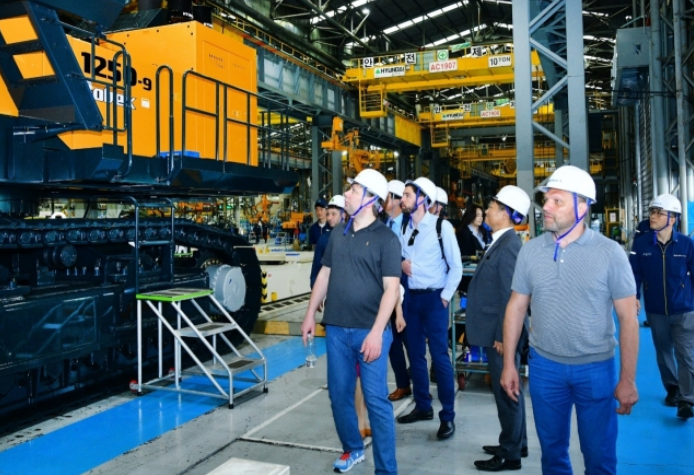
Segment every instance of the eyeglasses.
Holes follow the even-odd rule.
[[[661,216],[666,217],[668,213],[668,212],[665,211],[657,208],[652,208],[648,210],[649,216]]]
[[[419,231],[418,229],[415,229],[409,239],[407,244],[408,246],[412,246],[414,244],[415,238],[418,235]]]

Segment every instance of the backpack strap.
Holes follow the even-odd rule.
[[[450,269],[450,266],[448,265],[447,260],[445,255],[441,232],[442,230],[442,223],[444,219],[443,217],[438,217],[436,224],[436,229],[438,241],[440,248],[442,258],[445,262],[447,267],[447,273]]]

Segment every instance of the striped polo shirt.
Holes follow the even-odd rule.
[[[635,295],[635,282],[625,251],[615,242],[585,226],[584,232],[579,239],[571,243],[563,249],[559,248],[556,261],[554,260],[555,244],[553,233],[547,232],[523,245],[518,256],[512,286],[513,291],[531,296],[531,320],[530,345],[544,357],[565,364],[582,364],[605,360],[614,356],[614,349],[617,345],[613,315],[613,301]]]

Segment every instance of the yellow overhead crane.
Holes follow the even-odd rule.
[[[455,52],[461,57],[450,58],[450,49],[409,52],[362,58],[353,61],[352,66],[347,69],[342,79],[346,83],[356,84],[359,90],[361,118],[385,117],[387,113],[386,94],[411,91],[434,90],[459,87],[469,87],[487,84],[508,84],[514,82],[514,57],[511,44],[496,44],[498,45],[467,46]],[[531,55],[533,78],[538,79],[544,77],[538,54],[534,50]]]
[[[512,144],[507,145],[503,142],[496,144],[481,144],[454,148],[449,150],[448,156],[451,158],[464,161],[502,161],[511,159],[515,160],[517,153],[515,146]],[[550,146],[535,145],[533,155],[535,159],[554,159],[556,154],[554,145],[552,141]]]
[[[503,162],[499,163],[497,167],[491,171],[491,174],[503,179],[515,179],[517,174],[517,164],[515,159],[510,159]],[[536,160],[534,164],[534,177],[536,181],[542,179],[549,177],[556,169],[555,160],[544,160],[538,161]],[[596,175],[601,174],[603,169],[602,162],[598,160],[592,159],[590,161],[590,175]]]
[[[449,147],[449,129],[468,127],[486,127],[510,125],[515,125],[515,109],[512,102],[504,101],[490,102],[480,102],[451,106],[442,106],[434,105],[428,110],[418,114],[418,121],[424,125],[430,125],[432,147]],[[541,123],[554,122],[554,116],[553,103],[540,107],[535,113],[534,121]]]

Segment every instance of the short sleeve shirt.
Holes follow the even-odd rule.
[[[554,258],[556,245],[552,233],[546,233],[525,244],[519,253],[511,289],[518,293],[531,296],[531,320],[530,343],[541,355],[558,362],[568,364],[583,364],[612,358],[616,344],[613,314],[613,301],[635,295],[635,282],[626,253],[616,242],[586,228],[582,236],[562,249],[558,249],[556,262]]]
[[[324,315],[323,324],[354,328],[371,328],[376,318],[384,290],[383,277],[401,277],[401,249],[399,240],[391,230],[378,219],[370,225],[355,232],[351,226],[345,235],[345,223],[338,225],[332,232],[321,264],[331,269]]]

